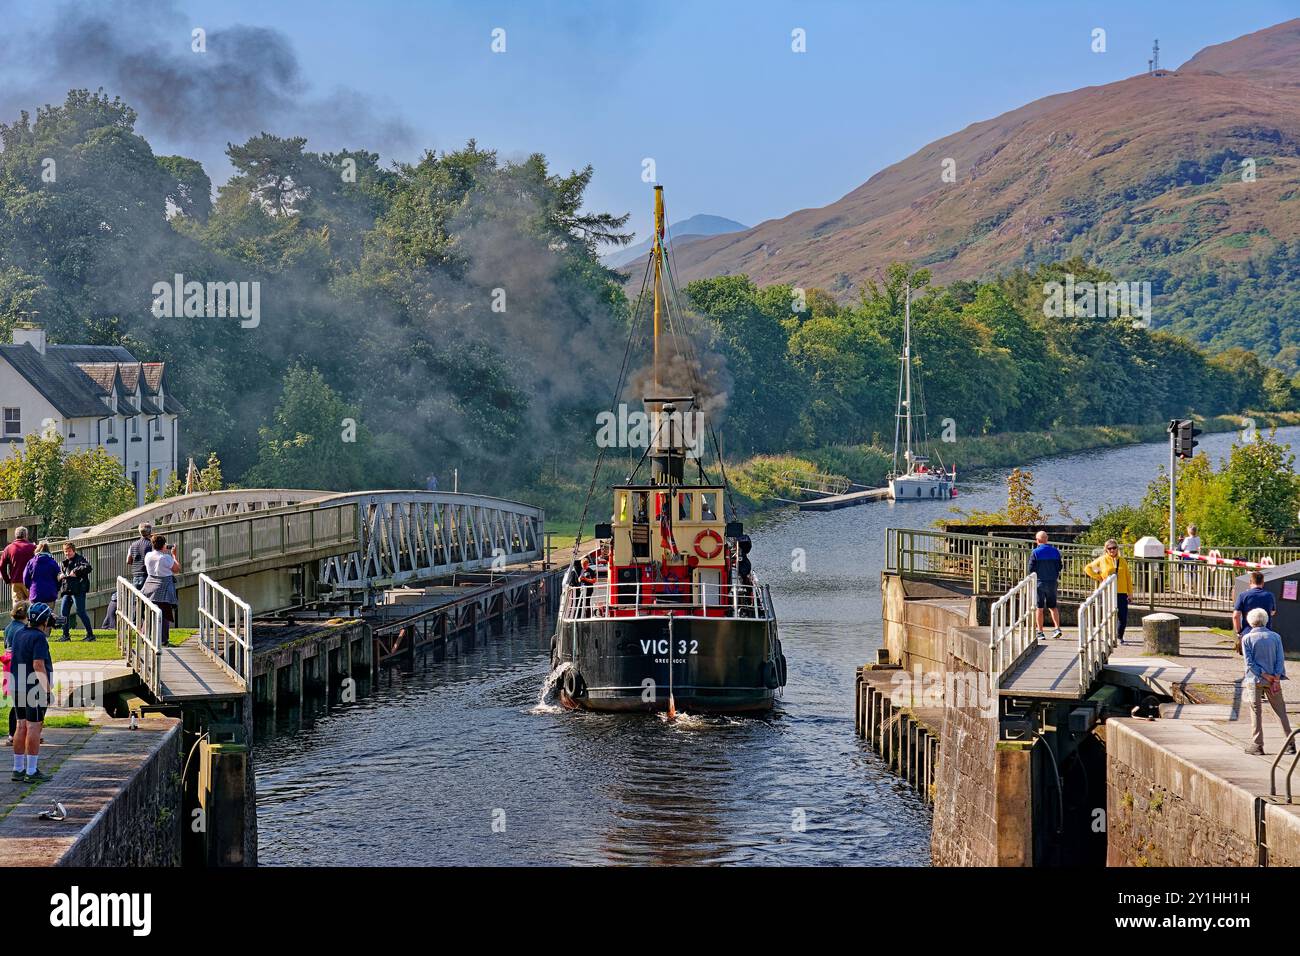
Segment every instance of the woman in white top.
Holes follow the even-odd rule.
[[[147,578],[140,591],[161,608],[162,645],[169,645],[170,625],[175,622],[178,601],[175,576],[181,573],[181,567],[176,555],[176,545],[167,545],[165,535],[155,534],[151,541],[153,550],[144,556],[144,562]]]

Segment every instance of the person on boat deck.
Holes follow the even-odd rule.
[[[1054,625],[1053,639],[1060,639],[1062,635],[1057,597],[1059,577],[1062,564],[1062,557],[1058,549],[1049,544],[1047,532],[1041,530],[1035,535],[1036,546],[1031,553],[1028,570],[1037,575],[1036,609],[1037,639],[1045,639],[1044,630],[1045,610],[1050,610]]]
[[[752,564],[747,554],[741,553],[737,568],[740,584],[747,586],[752,586],[753,582],[752,573]]]
[[[1129,596],[1131,592],[1131,582],[1128,563],[1120,551],[1117,539],[1106,539],[1102,555],[1084,567],[1085,574],[1091,579],[1100,584],[1112,574],[1117,576],[1117,638],[1122,644],[1127,622]]]
[[[589,558],[584,557],[581,562],[581,570],[578,576],[578,581],[582,589],[580,593],[583,603],[590,605],[592,596],[597,579],[597,574]]]

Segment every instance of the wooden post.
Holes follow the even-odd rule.
[[[247,745],[227,743],[212,744],[205,740],[201,745],[199,788],[198,792],[203,824],[204,862],[209,866],[241,866],[246,864],[245,845],[245,804],[249,754]]]

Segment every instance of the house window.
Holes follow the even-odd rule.
[[[131,437],[138,437],[139,432],[138,423],[139,425],[138,418],[132,416],[131,421]]]
[[[21,412],[20,408],[12,407],[5,407],[3,410],[3,435],[6,437],[21,437],[22,433],[21,418]]]
[[[106,419],[106,433],[109,438],[114,437],[115,419],[116,418],[110,417]]]

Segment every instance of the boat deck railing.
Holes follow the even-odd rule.
[[[698,617],[770,620],[775,616],[768,585],[732,585],[701,582],[681,585],[683,590],[675,593],[667,590],[672,582],[646,582],[616,583],[605,580],[592,585],[566,583],[561,596],[560,615],[564,621],[604,620],[651,616]]]

